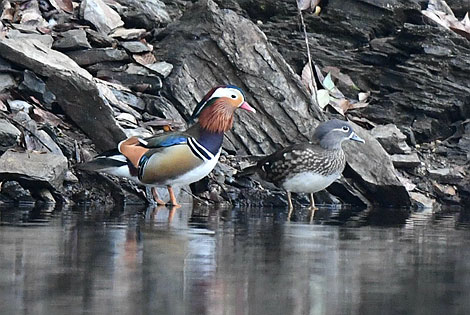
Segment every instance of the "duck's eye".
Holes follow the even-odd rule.
[[[232,99],[236,99],[237,98],[235,94],[234,96],[232,93],[231,97]]]
[[[343,131],[348,132],[349,131],[349,127],[347,126],[343,126],[342,129]]]

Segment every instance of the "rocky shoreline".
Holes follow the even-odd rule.
[[[304,11],[312,56],[321,76],[331,75],[335,86],[350,106],[342,113],[331,100],[323,109],[315,104],[301,77],[307,56],[295,1],[185,1],[91,0],[7,1],[3,0],[0,42],[0,204],[20,202],[126,204],[147,202],[142,188],[120,179],[77,171],[74,167],[100,152],[114,148],[119,141],[131,135],[146,135],[185,128],[192,109],[211,87],[225,83],[237,84],[246,92],[248,102],[259,111],[257,115],[237,114],[233,131],[226,136],[221,161],[208,178],[180,190],[180,201],[214,203],[261,206],[286,205],[282,192],[257,178],[238,177],[237,173],[260,157],[288,144],[309,140],[318,122],[334,117],[351,120],[366,146],[345,144],[348,164],[342,179],[315,197],[322,203],[343,203],[360,206],[429,207],[436,205],[466,205],[470,203],[469,159],[470,153],[470,77],[468,71],[470,56],[469,36],[438,25],[422,12],[430,7],[428,1],[387,1],[387,5],[372,1],[321,1],[321,14]],[[465,13],[465,1],[446,1],[454,14],[461,19]],[[370,94],[366,104],[354,107],[359,91]],[[307,202],[305,196],[297,196],[297,202]]]

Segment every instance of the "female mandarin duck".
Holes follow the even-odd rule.
[[[283,189],[287,192],[289,214],[287,215],[289,219],[293,210],[293,206],[291,198],[291,192],[302,193],[309,193],[311,205],[312,216],[315,208],[313,193],[317,192],[326,188],[339,178],[344,170],[346,161],[344,153],[341,146],[345,140],[351,140],[364,143],[364,140],[357,136],[352,127],[348,122],[334,119],[329,121],[321,123],[316,129],[314,133],[313,141],[309,143],[295,144],[278,151],[260,160],[256,165],[243,170],[242,174],[248,174],[253,172],[257,172],[264,179]]]
[[[193,183],[207,176],[215,166],[220,156],[224,133],[232,128],[235,110],[239,108],[252,112],[257,112],[245,100],[244,94],[240,88],[230,85],[214,87],[201,101],[196,107],[191,117],[193,119],[199,118],[198,122],[184,132],[170,132],[148,138],[131,137],[119,143],[118,148],[99,155],[92,161],[85,164],[81,169],[102,172],[131,179],[138,183],[148,187],[167,186],[169,191],[171,205],[179,206],[171,186]],[[157,203],[163,204],[154,193]]]

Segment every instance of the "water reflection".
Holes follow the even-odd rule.
[[[135,314],[324,314],[464,314],[470,307],[470,246],[469,211],[415,212],[404,209],[388,209],[360,211],[323,208],[315,215],[314,224],[306,224],[307,213],[298,212],[296,222],[286,222],[286,213],[277,209],[236,209],[192,208],[186,205],[175,211],[165,208],[147,210],[131,208],[120,210],[86,209],[0,209],[0,295],[5,302],[0,305],[0,313],[54,314],[75,313],[108,314],[112,313]]]

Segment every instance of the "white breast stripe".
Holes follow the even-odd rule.
[[[214,155],[203,146],[200,144],[199,144],[197,140],[193,138],[188,138],[188,143],[194,147],[192,148],[196,150],[200,153],[204,160],[212,160],[214,157]],[[206,158],[206,156],[209,156],[209,159]]]

